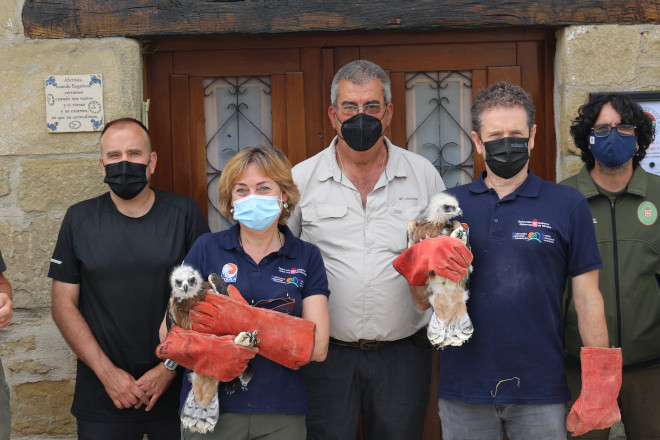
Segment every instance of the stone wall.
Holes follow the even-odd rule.
[[[581,167],[580,152],[575,146],[569,132],[572,121],[576,116],[579,106],[587,102],[589,93],[611,91],[615,92],[660,91],[660,26],[654,25],[620,26],[616,25],[599,26],[575,26],[562,29],[557,32],[557,45],[555,61],[555,107],[556,135],[558,147],[557,181],[575,174]]]
[[[132,40],[119,38],[74,40],[29,40],[25,38],[21,23],[22,0],[3,0],[0,4],[0,170],[0,247],[8,267],[6,275],[14,287],[15,314],[12,323],[7,329],[0,329],[0,354],[12,395],[12,439],[75,439],[75,421],[69,413],[75,374],[75,359],[52,321],[50,314],[50,280],[46,277],[49,261],[64,212],[70,204],[105,192],[98,161],[98,133],[60,134],[46,133],[44,79],[48,74],[103,74],[105,114],[106,121],[123,116],[140,117],[142,90],[142,69],[139,43]],[[558,30],[555,75],[555,115],[558,145],[558,179],[576,172],[581,163],[568,133],[570,123],[589,92],[660,90],[660,26],[581,26]]]
[[[107,186],[103,184],[99,162],[99,133],[48,133],[45,126],[46,111],[44,79],[51,74],[102,74],[106,120],[127,116],[140,118],[142,95],[142,71],[140,47],[136,41],[122,38],[73,40],[27,40],[21,24],[21,12],[24,0],[3,0],[0,4],[0,162],[0,248],[8,268],[5,274],[13,285],[15,310],[11,326],[0,330],[0,355],[11,391],[12,439],[75,439],[75,419],[69,414],[75,375],[75,359],[53,322],[50,313],[51,281],[46,275],[61,221],[67,206],[107,191]]]

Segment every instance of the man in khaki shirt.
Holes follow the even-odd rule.
[[[390,82],[384,71],[375,64],[360,59],[348,64],[338,71],[333,81],[328,115],[338,135],[327,149],[293,168],[293,177],[301,192],[301,201],[288,223],[293,233],[319,247],[324,259],[330,288],[329,307],[331,324],[329,353],[325,362],[304,367],[311,413],[307,419],[308,439],[344,439],[357,437],[361,415],[366,438],[407,440],[421,438],[428,399],[432,352],[429,348],[424,329],[431,315],[417,309],[411,299],[408,283],[392,266],[392,262],[407,246],[406,228],[409,221],[419,215],[431,197],[445,188],[441,178],[431,163],[420,156],[394,145],[383,135],[392,118]]]

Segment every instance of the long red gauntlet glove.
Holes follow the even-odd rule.
[[[228,285],[229,296],[215,294],[211,292],[207,293],[205,300],[196,305],[190,312],[193,330],[205,333],[212,333],[218,335],[239,333],[243,331],[257,331],[259,354],[272,361],[289,368],[296,369],[310,362],[314,345],[314,334],[315,324],[310,321],[268,309],[249,306],[240,293],[233,285]]]
[[[160,359],[169,359],[199,374],[212,377],[221,382],[228,382],[239,376],[245,369],[250,359],[254,358],[259,349],[239,346],[234,343],[234,336],[229,335],[221,336],[199,333],[188,330],[184,330],[178,326],[173,326],[164,342],[157,347],[156,354]]]
[[[462,241],[456,238],[445,236],[432,238],[428,238],[410,247],[395,259],[393,263],[395,269],[408,280],[409,284],[415,286],[424,286],[430,272],[457,282],[467,273],[469,265],[473,258],[472,254]]]
[[[578,436],[594,429],[606,429],[621,419],[617,399],[622,381],[622,356],[620,348],[608,348],[582,347],[581,352],[581,372],[582,384],[580,396],[575,402],[566,420],[567,430],[571,432],[573,436]]]

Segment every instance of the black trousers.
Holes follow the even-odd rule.
[[[418,334],[402,340],[388,343],[373,351],[338,345],[331,343],[326,360],[321,363],[311,363],[302,369],[306,383],[311,414],[307,417],[307,440],[358,440],[361,415],[365,440],[414,440],[422,438],[431,378],[432,352],[423,328]]]
[[[167,419],[145,422],[114,422],[110,423],[102,422],[90,422],[77,420],[78,436],[78,440],[142,440],[145,433],[149,440],[180,440],[181,436],[180,431],[180,422],[179,417],[171,419]]]

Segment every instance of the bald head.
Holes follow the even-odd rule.
[[[111,121],[107,124],[101,134],[100,142],[101,152],[103,156],[104,139],[107,133],[111,133],[117,130],[129,130],[134,131],[139,136],[137,133],[141,132],[148,148],[148,154],[152,151],[149,131],[141,122],[133,118],[122,118]],[[139,127],[139,130],[134,130]]]

